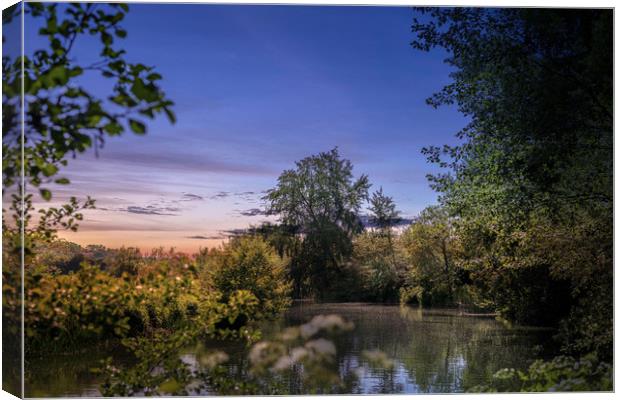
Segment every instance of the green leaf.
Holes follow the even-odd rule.
[[[83,69],[81,67],[77,66],[76,67],[72,69],[69,73],[69,76],[72,77],[78,76],[82,74],[83,73]]]
[[[145,134],[146,132],[146,125],[141,122],[136,120],[130,119],[129,120],[129,124],[132,131],[137,134]]]
[[[164,107],[164,110],[169,120],[172,124],[176,123],[176,117],[174,113],[167,107]]]
[[[69,184],[70,182],[71,181],[67,178],[60,178],[55,180],[55,183],[63,185]]]
[[[151,81],[160,80],[162,79],[162,76],[158,73],[149,73],[151,74],[147,75],[147,79]]]
[[[123,132],[123,128],[121,125],[114,121],[112,121],[105,125],[103,128],[105,132],[111,135],[117,135]]]
[[[103,31],[100,36],[101,40],[102,43],[106,46],[107,46],[111,45],[113,41],[113,37],[109,34],[107,32]]]
[[[145,85],[141,78],[135,78],[134,82],[131,88],[131,91],[138,99],[143,100],[150,102],[156,101],[159,97],[156,86],[152,84]]]
[[[49,70],[45,75],[40,78],[44,79],[44,83],[47,88],[50,88],[56,86],[62,86],[66,85],[69,79],[69,74],[67,68],[63,66],[56,66]]]
[[[52,164],[45,164],[40,167],[42,172],[44,176],[49,177],[57,173],[59,168]]]
[[[3,95],[8,97],[10,98],[15,96],[16,94],[13,90],[11,86],[8,82],[4,81],[3,80],[2,85]]]
[[[40,189],[40,194],[41,196],[44,200],[48,201],[50,200],[52,196],[51,192],[47,189]]]

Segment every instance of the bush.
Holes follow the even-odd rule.
[[[224,302],[227,302],[231,295],[239,290],[246,290],[255,296],[259,301],[257,318],[266,317],[273,317],[289,306],[291,285],[285,267],[286,261],[277,255],[274,249],[265,241],[261,238],[256,236],[246,236],[233,239],[218,249],[211,250],[205,259],[204,272],[204,277],[207,287],[222,294]]]
[[[116,276],[120,276],[124,273],[131,275],[136,275],[143,262],[139,249],[131,247],[126,248],[122,247],[119,249],[112,252],[107,256],[105,258],[103,262],[107,271]]]
[[[559,356],[550,361],[536,360],[525,372],[512,369],[503,369],[494,374],[491,385],[474,387],[471,391],[488,392],[546,392],[589,391],[613,391],[613,367],[609,364],[601,361],[591,353],[578,360],[565,356]]]

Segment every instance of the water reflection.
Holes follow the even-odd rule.
[[[281,320],[263,326],[264,338],[268,340],[285,327],[304,323],[317,314],[339,314],[356,325],[353,331],[336,338],[338,374],[347,382],[345,392],[357,394],[401,393],[447,393],[462,392],[476,385],[487,383],[494,372],[504,367],[524,368],[537,358],[545,358],[552,350],[549,345],[549,332],[541,329],[506,326],[492,318],[462,315],[456,310],[426,309],[380,305],[356,304],[295,305]],[[52,364],[45,375],[32,370],[28,381],[27,392],[50,396],[69,395],[96,395],[96,384],[92,375],[79,374],[79,370],[87,371],[93,360],[82,363],[75,358]],[[185,351],[184,359],[192,363],[205,352],[218,348],[230,356],[227,366],[230,376],[242,381],[248,374],[247,347],[240,343],[230,342],[206,342]],[[276,385],[280,391],[295,394],[309,393],[310,389],[303,386],[302,371],[299,365],[293,365],[288,373],[280,376]],[[395,362],[392,369],[369,364],[362,356],[363,350],[379,349]],[[73,381],[62,371],[67,369],[58,364],[64,364],[70,368]]]

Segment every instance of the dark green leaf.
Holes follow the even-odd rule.
[[[40,189],[40,194],[41,196],[44,200],[48,201],[50,200],[52,196],[51,192],[47,189]]]
[[[130,127],[133,132],[137,134],[145,134],[146,132],[146,126],[141,122],[136,120],[130,119],[129,122]]]

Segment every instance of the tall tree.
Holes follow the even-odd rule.
[[[353,166],[351,162],[340,157],[338,150],[334,149],[311,156],[296,162],[296,168],[284,171],[278,179],[277,187],[270,190],[265,197],[269,213],[279,215],[281,222],[285,225],[295,227],[295,231],[303,237],[303,243],[299,252],[292,260],[292,271],[299,295],[302,288],[307,287],[317,294],[326,289],[333,274],[337,274],[343,260],[352,253],[351,241],[354,234],[361,231],[362,227],[358,214],[362,204],[368,197],[369,182],[367,176],[363,175],[355,179],[352,172]]]
[[[579,351],[596,350],[606,358],[610,349],[612,280],[613,118],[613,14],[611,10],[437,8],[419,10],[413,24],[413,48],[425,51],[440,46],[450,54],[445,61],[453,67],[452,83],[427,100],[432,106],[455,104],[471,121],[458,135],[462,144],[457,146],[431,147],[424,150],[430,160],[449,170],[430,178],[432,186],[440,192],[442,201],[457,218],[457,226],[464,241],[465,261],[475,278],[500,311],[517,320],[544,323],[571,315],[571,325],[596,327],[596,334],[573,335],[572,343],[582,340]],[[568,283],[572,296],[565,290]]]

